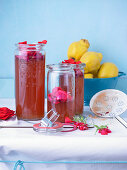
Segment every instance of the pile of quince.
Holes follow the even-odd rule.
[[[81,39],[80,41],[74,42],[71,44],[70,45],[68,49],[68,59],[72,58],[73,59],[76,61],[81,61],[81,62],[86,64],[86,66],[84,70],[84,78],[104,78],[117,77],[118,75],[118,69],[116,65],[114,63],[108,62],[101,64],[102,59],[103,57],[102,53],[88,51],[88,49],[90,45],[89,41],[85,39]]]

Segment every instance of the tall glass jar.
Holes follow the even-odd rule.
[[[72,66],[67,64],[55,64],[53,65],[47,65],[48,70],[47,77],[47,109],[49,112],[52,108],[53,109],[60,115],[58,119],[58,121],[63,122],[65,122],[65,117],[70,117],[68,118],[73,119],[74,113],[74,109],[75,91],[75,74]]]
[[[15,89],[16,109],[16,114],[18,119],[27,120],[37,120],[41,119],[44,115],[44,108],[45,88],[45,52],[43,48],[44,44],[41,43],[33,44],[20,43],[16,45],[17,47],[15,57]]]
[[[82,64],[72,64],[74,68],[75,74],[75,114],[78,115],[83,113],[84,99],[84,72],[85,64],[81,63]]]
[[[84,70],[86,65],[85,64],[80,62],[81,61],[75,62],[75,60],[71,59],[68,60],[66,60],[62,61],[62,64],[68,64],[72,65],[73,68],[75,73],[75,107],[74,111],[75,115],[78,115],[83,113],[84,99]]]

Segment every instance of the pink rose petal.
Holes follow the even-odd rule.
[[[105,129],[102,129],[101,131],[101,135],[108,135],[108,134]]]
[[[62,88],[60,87],[56,87],[54,88],[53,88],[52,92],[55,96],[55,94],[58,90],[62,90]]]

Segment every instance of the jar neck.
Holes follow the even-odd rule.
[[[43,44],[38,44],[40,43],[36,44],[16,44],[17,50],[22,51],[41,51],[45,45]]]
[[[73,70],[73,66],[69,64],[65,64],[59,63],[61,64],[50,64],[45,66],[50,70],[55,71],[68,71]]]
[[[65,63],[61,63],[59,64],[71,65],[71,66],[74,70],[77,69],[84,70],[84,69],[86,66],[86,64],[84,63],[77,64]]]
[[[86,65],[87,64],[82,63],[80,64],[71,64],[73,67],[73,69],[77,69],[84,70],[84,69]]]

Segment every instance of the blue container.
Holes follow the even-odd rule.
[[[115,89],[116,85],[118,81],[118,78],[127,74],[123,73],[124,72],[119,72],[119,75],[117,77],[107,78],[95,78],[91,79],[85,78],[84,81],[84,105],[88,106],[90,101],[94,94],[95,94],[100,91],[107,89]]]

